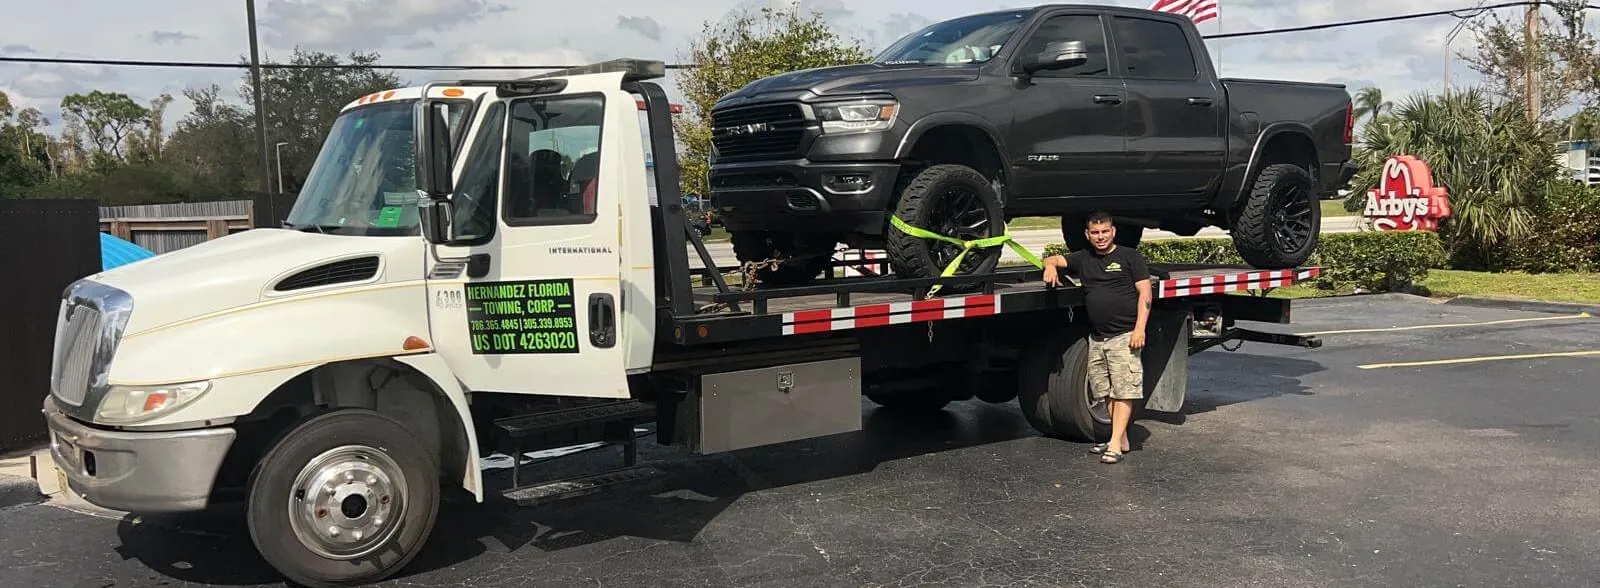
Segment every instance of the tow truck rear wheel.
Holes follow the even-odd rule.
[[[1110,423],[1102,403],[1097,409],[1091,403],[1088,381],[1088,336],[1082,329],[1070,328],[1056,331],[1025,351],[1018,376],[1018,401],[1024,415],[1031,425],[1043,435],[1083,442],[1106,441],[1110,436]]]
[[[394,419],[370,410],[346,409],[314,416],[289,432],[262,458],[250,477],[247,520],[253,542],[266,561],[293,582],[313,588],[362,585],[384,579],[408,564],[418,554],[434,526],[439,504],[439,469],[430,451],[418,441],[418,436]]]

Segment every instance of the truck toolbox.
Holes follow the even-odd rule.
[[[860,358],[850,357],[837,359],[700,375],[698,389],[690,392],[686,400],[678,403],[677,443],[698,453],[714,453],[856,431],[862,427]]]

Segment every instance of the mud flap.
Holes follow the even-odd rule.
[[[1145,409],[1159,412],[1174,413],[1180,410],[1185,399],[1188,377],[1188,341],[1192,319],[1191,313],[1186,309],[1166,309],[1156,308],[1151,311],[1147,324],[1146,346],[1141,355],[1145,378],[1144,383],[1147,400]]]

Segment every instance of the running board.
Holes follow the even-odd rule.
[[[619,485],[647,480],[663,475],[662,470],[646,465],[639,465],[604,472],[511,489],[502,493],[503,497],[521,507],[532,506],[589,495]]]
[[[504,418],[494,421],[494,430],[509,443],[513,459],[511,488],[504,493],[508,497],[544,487],[558,482],[522,486],[520,472],[524,450],[552,448],[598,442],[622,446],[624,471],[637,465],[638,444],[634,425],[654,421],[656,414],[656,406],[632,400],[622,400]],[[543,495],[535,491],[534,497]]]

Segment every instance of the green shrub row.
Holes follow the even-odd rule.
[[[1447,257],[1438,236],[1427,232],[1371,232],[1322,234],[1317,249],[1305,265],[1323,268],[1319,275],[1311,284],[1324,291],[1350,292],[1358,289],[1371,292],[1404,291],[1426,277],[1428,270],[1443,264]],[[1201,239],[1168,239],[1145,241],[1137,248],[1151,263],[1244,265],[1229,238],[1205,238]],[[1046,255],[1063,253],[1066,249],[1060,243],[1046,247]]]

